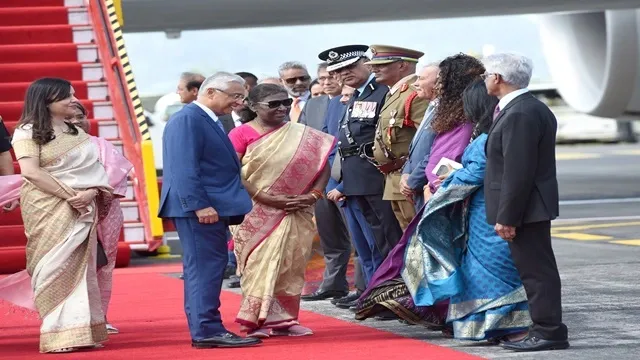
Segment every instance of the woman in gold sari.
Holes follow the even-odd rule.
[[[316,232],[313,216],[313,204],[322,197],[330,175],[327,159],[334,145],[334,137],[305,126],[287,121],[287,117],[292,101],[283,87],[272,84],[260,84],[250,91],[243,117],[246,123],[231,131],[229,136],[241,160],[243,181],[254,202],[253,209],[233,232],[233,237],[238,263],[243,299],[236,322],[240,323],[249,336],[265,338],[278,335],[289,336],[312,335],[312,330],[299,325],[298,315],[306,265],[311,252],[313,238]]]
[[[99,214],[107,214],[111,198],[111,190],[105,170],[98,160],[98,150],[86,133],[64,119],[75,113],[74,89],[67,80],[52,78],[43,78],[32,83],[27,90],[23,112],[18,125],[14,132],[12,143],[24,178],[20,196],[21,211],[27,238],[27,270],[32,279],[35,305],[42,321],[40,339],[40,352],[69,352],[84,348],[92,348],[107,340],[107,333],[96,276],[97,239],[96,228]]]

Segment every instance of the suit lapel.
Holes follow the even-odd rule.
[[[527,92],[518,96],[507,104],[504,109],[501,109],[499,114],[493,122],[488,133],[488,137],[485,143],[485,152],[486,154],[487,145],[489,142],[489,138],[496,127],[508,111],[513,106],[521,101],[523,101],[533,95],[529,92]]]
[[[239,162],[234,148],[229,139],[227,135],[219,125],[205,112],[195,104],[189,104],[193,105],[194,109],[206,122],[221,139],[225,146],[230,152],[232,156],[235,160],[236,165],[239,167]],[[219,117],[217,121],[220,121]]]

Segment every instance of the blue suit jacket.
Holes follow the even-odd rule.
[[[206,113],[197,105],[191,103],[173,115],[166,125],[163,134],[163,181],[160,204],[159,216],[164,218],[195,217],[195,211],[212,206],[221,217],[232,217],[246,215],[252,208],[252,202],[241,181],[240,170],[241,166],[233,146],[222,128]]]
[[[409,151],[409,157],[404,166],[402,173],[410,175],[407,181],[408,186],[413,189],[421,193],[423,188],[427,183],[427,179],[425,173],[425,169],[428,162],[431,148],[437,134],[432,129],[430,125],[435,113],[434,109],[430,106],[425,114],[427,117],[422,121],[427,121],[420,130],[420,132],[415,135],[416,137],[415,141],[411,144]]]
[[[346,105],[340,102],[341,96],[336,96],[330,100],[325,116],[324,123],[323,132],[331,135],[337,138],[339,131],[339,126],[340,122],[343,118],[347,108]],[[341,184],[331,177],[330,176],[326,189],[327,193],[328,192],[338,187],[339,192],[343,190]],[[336,156],[338,144],[336,143],[328,158],[329,167],[331,167]]]

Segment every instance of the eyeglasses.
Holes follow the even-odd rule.
[[[488,77],[492,75],[498,76],[501,74],[493,73],[484,73],[480,75],[480,76],[482,80],[486,80]]]
[[[311,77],[307,75],[303,76],[295,77],[284,79],[283,79],[287,84],[292,85],[296,84],[298,81],[302,82],[306,82],[311,80]]]
[[[271,109],[274,109],[280,107],[280,106],[289,107],[293,104],[293,99],[289,98],[288,99],[280,100],[275,100],[267,102],[257,102],[257,104],[261,104],[266,106]]]
[[[243,94],[235,93],[230,93],[226,91],[216,88],[212,88],[215,90],[223,93],[230,97],[231,97],[236,100],[243,100],[247,97]]]

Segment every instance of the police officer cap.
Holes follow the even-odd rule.
[[[328,63],[327,71],[331,72],[348,66],[357,62],[361,58],[365,56],[365,54],[369,47],[365,45],[349,45],[332,48],[324,51],[318,55],[319,59]]]
[[[418,62],[420,58],[425,54],[419,51],[399,47],[384,45],[371,45],[370,47],[372,55],[371,61],[366,62],[367,65],[380,65],[387,64],[398,61]]]

